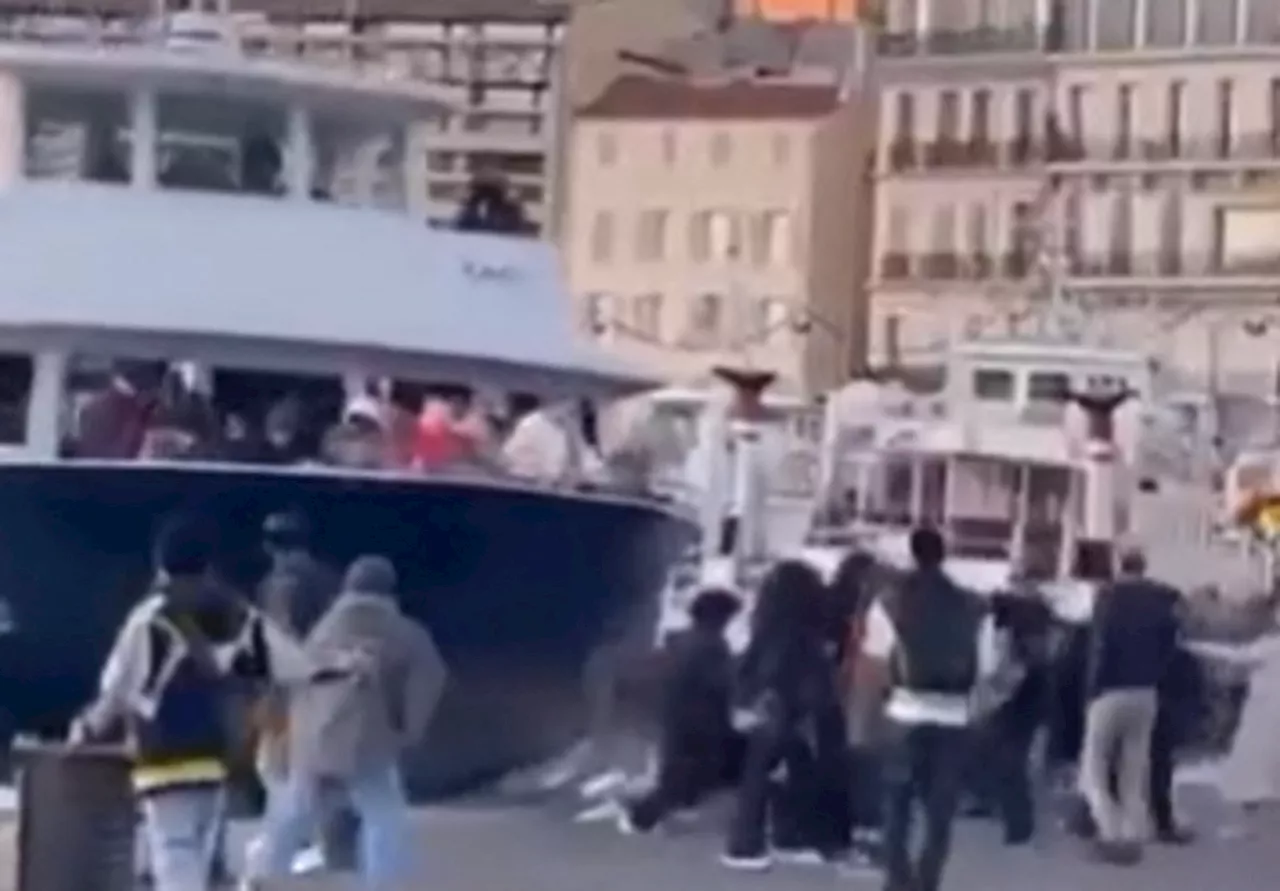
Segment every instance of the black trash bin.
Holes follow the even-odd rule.
[[[19,814],[17,848],[17,891],[125,891],[133,891],[136,812],[130,781],[130,761],[121,747],[105,745],[74,745],[64,742],[20,738],[14,742],[14,756],[18,773]]]

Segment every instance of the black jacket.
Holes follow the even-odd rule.
[[[733,657],[723,636],[713,631],[695,627],[672,636],[665,645],[662,661],[662,734],[669,739],[707,738],[724,739],[731,733],[730,717],[733,676]]]
[[[1088,672],[1088,697],[1093,698],[1110,691],[1128,689],[1155,689],[1164,681],[1164,677],[1177,652],[1179,629],[1178,611],[1179,593],[1171,587],[1145,578],[1117,580],[1099,592],[1095,599],[1092,622]]]

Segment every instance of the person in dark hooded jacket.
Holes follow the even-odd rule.
[[[824,583],[812,567],[799,561],[782,561],[771,570],[761,586],[753,616],[751,637],[740,674],[739,697],[746,707],[739,712],[748,735],[742,775],[723,862],[727,867],[746,870],[767,870],[775,856],[792,861],[809,861],[840,856],[848,845],[822,805],[822,777],[836,775],[831,765],[845,762],[843,716],[832,663],[824,645],[826,616]],[[785,780],[775,787],[770,777],[782,766]]]
[[[675,809],[693,807],[708,793],[731,783],[741,764],[741,740],[731,726],[731,695],[734,661],[724,632],[742,605],[736,595],[715,587],[698,593],[690,607],[691,627],[673,636],[664,647],[658,779],[655,788],[623,809],[622,831],[650,831]]]

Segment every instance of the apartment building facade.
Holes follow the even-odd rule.
[[[244,52],[361,70],[382,77],[418,81],[429,86],[456,111],[448,117],[422,122],[405,149],[421,157],[417,176],[410,176],[405,201],[414,211],[432,220],[451,219],[472,175],[482,172],[503,176],[536,224],[552,225],[558,213],[557,168],[564,115],[558,97],[569,4],[526,0],[231,0],[227,5]],[[78,25],[89,35],[140,29],[158,5],[152,0],[48,0],[47,5],[24,0],[0,0],[0,29],[8,39],[68,39]],[[224,4],[204,2],[207,11]]]
[[[862,97],[845,97],[833,86],[739,81],[698,82],[625,75],[579,113],[572,134],[565,247],[569,279],[579,305],[583,333],[665,380],[688,383],[704,380],[716,363],[763,368],[778,372],[783,390],[812,395],[842,382],[861,358],[865,321],[860,289],[869,259],[872,204],[865,168],[875,147],[871,136],[872,104]]]
[[[1025,315],[1055,282],[1088,325],[1118,344],[1150,351],[1167,370],[1180,373],[1188,386],[1269,392],[1275,386],[1280,330],[1280,88],[1280,2],[1273,0],[1115,0],[972,2],[907,0],[891,3],[876,65],[883,86],[877,236],[870,332],[872,362],[935,364],[949,339],[1001,325]]]

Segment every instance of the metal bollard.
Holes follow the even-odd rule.
[[[17,851],[17,891],[81,891],[90,886],[96,891],[132,891],[135,883],[134,858],[136,811],[130,780],[130,761],[121,747],[105,745],[72,745],[65,742],[18,738],[12,747],[18,770],[19,809]]]

